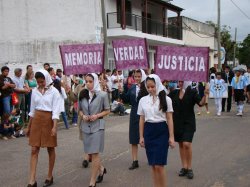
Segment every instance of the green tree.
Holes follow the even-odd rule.
[[[230,31],[231,27],[226,25],[223,25],[221,29],[221,46],[225,48],[226,53],[225,60],[225,65],[227,65],[227,61],[233,61],[234,53],[234,45],[236,45],[236,53],[237,51],[238,45],[232,39],[232,37]],[[215,38],[217,38],[217,34],[218,30],[217,24],[211,21],[206,21],[206,23],[215,27]],[[237,58],[237,53],[236,56]]]
[[[239,50],[239,60],[240,64],[244,64],[248,66],[250,66],[250,34],[248,34],[248,35],[243,41],[240,45]]]

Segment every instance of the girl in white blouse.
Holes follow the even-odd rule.
[[[148,91],[149,95],[141,98],[137,112],[140,117],[140,145],[146,149],[146,153],[148,160],[149,165],[152,166],[153,182],[155,187],[165,187],[167,183],[166,184],[166,179],[164,167],[167,163],[168,148],[169,146],[174,147],[174,143],[173,122],[172,115],[173,111],[171,99],[167,96],[163,86],[159,77],[154,74],[152,74],[147,77],[146,82],[146,87]]]
[[[30,172],[30,177],[28,187],[37,187],[36,176],[36,169],[40,147],[47,147],[49,158],[49,168],[48,175],[45,181],[43,186],[49,186],[53,184],[53,178],[52,174],[54,166],[56,156],[55,155],[55,148],[57,145],[57,120],[59,119],[60,109],[60,96],[58,90],[52,86],[52,80],[49,74],[46,70],[40,70],[34,75],[37,81],[38,87],[32,91],[30,114],[29,112],[30,119],[27,131],[27,135],[29,138],[29,145],[33,148],[31,149]]]

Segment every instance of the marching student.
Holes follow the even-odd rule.
[[[236,69],[235,76],[233,78],[231,83],[232,87],[232,94],[234,97],[235,101],[237,104],[237,116],[242,116],[243,114],[244,104],[246,92],[246,88],[247,84],[245,77],[241,75],[241,71],[240,69]]]
[[[250,66],[248,66],[247,69],[247,71],[244,75],[246,79],[247,83],[247,90],[246,88],[247,94],[247,103],[250,103]]]
[[[227,109],[226,111],[229,112],[231,111],[232,95],[232,88],[231,83],[233,76],[234,78],[234,73],[231,71],[229,66],[227,66],[226,65],[225,70],[221,75],[222,78],[228,86],[228,98],[223,98],[222,101],[222,112],[225,112],[225,110],[226,100],[227,102]]]
[[[79,99],[79,114],[82,119],[81,124],[81,129],[83,134],[83,138],[84,150],[85,154],[89,154],[92,158],[91,178],[90,181],[89,186],[92,187],[96,186],[96,183],[99,183],[103,181],[104,174],[108,173],[107,172],[106,168],[102,165],[99,153],[103,152],[104,148],[104,136],[105,122],[103,117],[109,114],[110,110],[109,100],[108,97],[107,92],[101,91],[100,82],[99,84],[98,76],[94,73],[92,73],[87,75],[85,79],[86,81],[86,88],[88,89],[84,89],[80,92]],[[98,172],[99,175],[97,179]]]
[[[144,71],[145,70],[139,69],[135,71],[134,76],[136,82],[137,83],[131,86],[131,87],[126,94],[123,94],[122,97],[123,98],[125,102],[129,102],[131,104],[131,108],[129,126],[129,143],[131,144],[132,158],[133,161],[131,167],[130,165],[129,170],[133,170],[139,167],[138,158],[138,146],[140,137],[139,134],[139,121],[140,117],[137,113],[139,101],[141,97],[148,95],[148,93],[145,86],[146,75]]]
[[[146,149],[146,153],[148,160],[148,164],[152,167],[153,181],[155,187],[163,187],[167,186],[166,173],[164,167],[167,163],[168,149],[170,145],[173,149],[175,143],[174,141],[173,122],[172,115],[173,111],[171,99],[167,96],[163,86],[159,77],[154,74],[150,74],[146,79],[146,87],[148,91],[148,95],[143,97],[139,102],[137,114],[140,115],[140,145]]]
[[[174,128],[174,134],[175,140],[179,145],[180,156],[182,165],[182,168],[179,173],[179,176],[185,176],[189,179],[193,179],[194,175],[192,168],[192,142],[194,134],[196,130],[196,122],[194,110],[195,103],[202,107],[206,101],[206,92],[202,99],[200,97],[196,89],[192,89],[190,85],[184,90],[184,81],[179,81],[179,88],[171,92],[168,96],[172,99],[174,112],[173,114]]]
[[[222,108],[222,95],[218,95],[213,99],[215,100],[216,112],[217,116],[221,116]],[[221,74],[222,73],[218,72],[216,74],[215,84],[217,85],[221,85],[225,83],[225,81],[221,78]]]
[[[34,75],[37,81],[38,87],[32,91],[30,111],[29,115],[30,117],[26,135],[29,137],[29,144],[32,148],[31,147],[30,170],[30,177],[28,187],[37,187],[36,176],[36,170],[38,159],[39,151],[41,147],[46,147],[48,152],[49,158],[49,167],[48,174],[47,178],[44,183],[43,187],[49,186],[53,184],[53,175],[52,175],[56,157],[55,152],[55,148],[57,145],[57,120],[59,120],[60,108],[60,96],[58,90],[52,86],[52,79],[47,70],[40,70]]]

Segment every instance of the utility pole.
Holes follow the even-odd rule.
[[[236,61],[235,63],[236,59],[236,49],[237,43],[236,42],[237,32],[237,28],[235,28],[235,38],[234,42],[235,40],[234,47],[234,55],[233,59],[234,57],[233,63],[233,67],[235,67]]]
[[[103,0],[101,0],[102,17],[103,29],[103,33],[105,53],[104,56],[105,54],[104,61],[104,67],[107,67],[108,65],[108,45],[107,30],[107,25],[106,14],[105,5],[105,1]]]
[[[217,34],[218,38],[217,36],[218,40],[218,69],[220,72],[221,68],[221,51],[220,53],[221,46],[220,42],[221,38],[220,21],[220,7],[221,3],[220,0],[218,0],[218,18],[217,22],[218,28],[218,34],[217,32],[218,36]]]

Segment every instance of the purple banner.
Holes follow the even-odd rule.
[[[163,46],[157,46],[156,58],[155,63],[155,73],[160,76],[161,80],[177,80],[194,81],[199,82],[208,81],[209,52],[209,48],[205,47],[183,47]]]
[[[61,55],[64,72],[64,74],[69,75],[80,74],[95,73],[99,73],[103,71],[104,65],[104,44],[77,44],[75,45],[63,45],[59,46]]]
[[[112,44],[113,44],[115,62],[116,64],[116,69],[120,70],[127,69],[137,69],[141,68],[142,69],[147,69],[148,67],[147,48],[146,39],[122,39],[118,40],[113,40]]]

